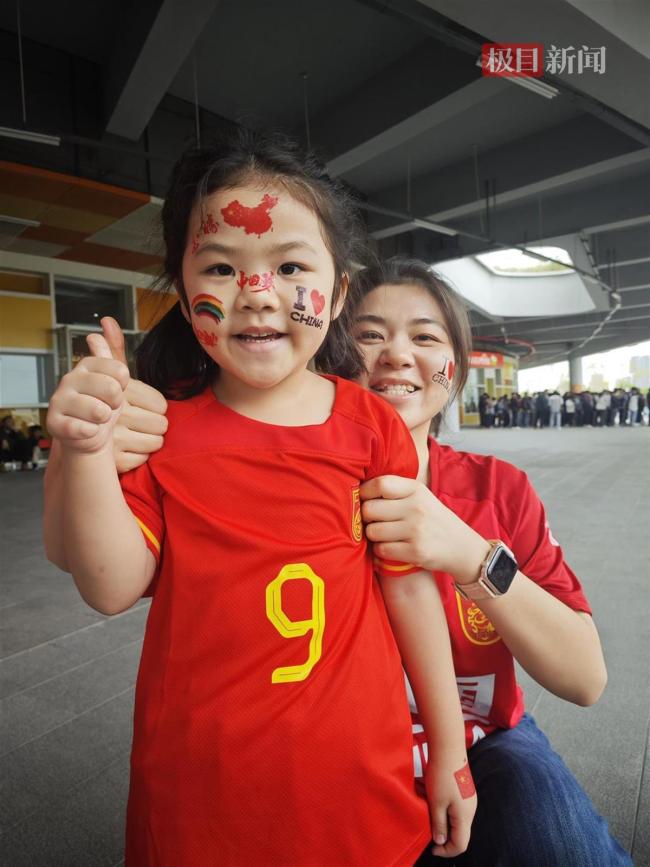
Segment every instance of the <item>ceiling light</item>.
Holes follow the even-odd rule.
[[[0,214],[0,222],[10,223],[26,227],[38,227],[42,224],[38,221],[6,215]]]
[[[450,236],[457,236],[458,232],[457,230],[426,220],[415,218],[412,221],[415,226],[431,231]]]
[[[45,144],[55,146],[59,146],[61,141],[60,137],[31,131],[4,127],[0,127],[0,136],[10,138],[27,141],[39,144]]]

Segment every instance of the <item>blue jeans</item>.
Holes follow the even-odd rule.
[[[497,731],[477,743],[468,753],[478,796],[478,805],[468,849],[463,855],[450,859],[434,858],[428,849],[417,862],[418,867],[529,867],[632,867],[631,858],[610,834],[605,820],[599,816],[587,795],[530,715],[526,714],[514,729]]]

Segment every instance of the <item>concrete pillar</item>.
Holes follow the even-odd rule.
[[[569,372],[570,390],[575,393],[580,392],[584,390],[582,363],[582,357],[569,357]]]
[[[440,434],[451,435],[459,433],[460,429],[460,416],[458,399],[457,397],[448,404],[445,410],[440,427]]]

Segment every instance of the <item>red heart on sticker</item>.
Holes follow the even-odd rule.
[[[315,315],[319,315],[325,306],[325,299],[324,295],[320,293],[316,290],[311,290],[310,296],[314,311]]]

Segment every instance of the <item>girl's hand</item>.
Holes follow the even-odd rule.
[[[128,385],[130,377],[128,368],[124,363],[113,358],[110,347],[102,335],[92,334],[86,339],[93,355],[81,360],[74,369],[63,377],[51,399],[46,422],[49,433],[67,449],[88,454],[99,453],[112,448],[112,433],[124,403],[124,392]]]
[[[138,380],[130,378],[124,394],[124,400],[122,410],[117,419],[113,432],[113,444],[115,461],[119,474],[134,469],[147,461],[150,454],[161,448],[168,423],[166,418],[167,402],[160,392]],[[101,321],[104,338],[113,359],[127,364],[124,335],[117,321],[111,317],[103,317]],[[90,336],[89,345],[92,353],[96,356],[94,336]]]
[[[490,545],[477,533],[438,500],[425,485],[414,480],[395,476],[381,476],[367,481],[361,486],[362,512],[367,538],[374,543],[375,552],[382,558],[416,564],[430,571],[448,572],[462,583],[477,580],[481,564]]]
[[[477,797],[468,763],[453,772],[447,762],[435,762],[430,759],[426,766],[424,778],[431,819],[433,846],[433,855],[443,857],[453,857],[465,851],[469,843],[472,823],[477,805]]]

